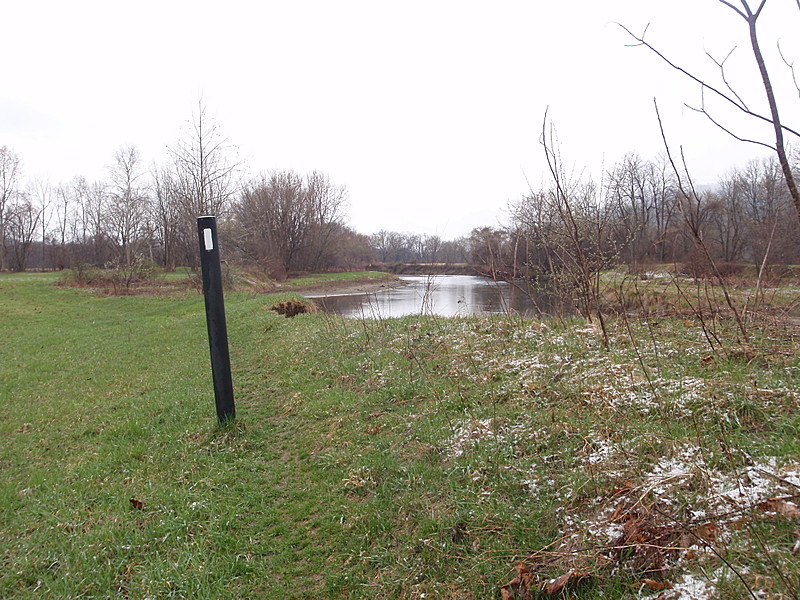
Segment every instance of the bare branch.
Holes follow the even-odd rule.
[[[721,3],[727,6],[739,14],[742,18],[747,19],[747,15],[744,13],[739,9],[727,1],[725,0],[719,0]],[[749,6],[748,8],[745,2],[744,4],[749,13]]]
[[[783,135],[784,131],[780,119],[777,102],[763,55],[761,51],[756,28],[758,15],[767,0],[763,0],[757,13],[748,19],[748,26],[752,49],[759,69],[771,114],[771,121],[773,125],[776,143],[776,151],[783,173],[785,181],[798,215],[800,219],[800,195],[791,166],[788,159]],[[746,0],[741,1],[746,4]]]
[[[743,339],[747,342],[749,337],[744,323],[738,310],[731,300],[728,288],[711,255],[708,248],[703,239],[698,220],[692,215],[687,216],[682,203],[678,202],[678,209],[684,217],[684,221],[691,231],[696,246],[701,250],[711,266],[717,280],[720,285],[729,308],[734,316]],[[684,187],[683,181],[674,161],[666,136],[656,99],[654,97],[654,104],[657,118],[666,153],[676,177],[680,193],[686,200],[690,200],[699,208],[700,198],[697,192],[687,166],[683,150],[681,146],[681,158],[685,175],[688,181],[690,192]]]
[[[699,206],[700,201],[700,197],[697,191],[686,161],[684,149],[682,145],[678,148],[680,149],[681,161],[686,178],[689,186],[691,190],[692,197]],[[699,228],[699,222],[698,225]]]
[[[770,118],[754,112],[741,105],[738,101],[702,80],[670,60],[642,37],[638,37],[622,24],[616,23],[625,31],[640,45],[644,46],[650,50],[670,66],[683,74],[692,80],[698,83],[704,88],[709,90],[719,97],[731,104],[745,114],[769,124],[774,125],[774,122]],[[800,132],[781,124],[780,128],[800,138]]]
[[[747,1],[748,0],[740,0],[745,12],[741,11],[727,1],[725,0],[718,0],[722,3],[729,7],[735,11],[741,16],[747,20],[751,18],[757,18],[761,12],[764,7],[766,0],[762,0],[761,4],[755,13],[753,13]]]
[[[683,104],[687,108],[695,112],[702,114],[717,127],[738,141],[743,142],[750,143],[764,147],[772,151],[776,151],[776,148],[764,142],[741,137],[734,133],[712,117],[708,111],[704,108],[697,108],[687,104]]]
[[[717,61],[707,50],[705,53],[719,68],[721,77],[727,88],[736,98],[739,103],[746,109],[749,110],[749,108],[743,100],[728,82],[725,70],[725,64],[737,47],[734,47],[722,61],[722,62]]]
[[[793,61],[791,64],[788,60],[784,55],[779,40],[777,44],[778,51],[780,56],[783,61],[789,68],[791,72],[794,85],[800,96],[800,85],[797,78]],[[797,0],[798,8],[800,8],[800,0]]]

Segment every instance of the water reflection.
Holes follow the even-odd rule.
[[[528,294],[506,282],[496,282],[482,277],[458,275],[439,275],[435,276],[400,276],[405,285],[373,293],[323,297],[314,299],[325,311],[350,317],[386,318],[417,314],[427,314],[449,317],[488,314],[521,314],[526,316],[541,313]]]

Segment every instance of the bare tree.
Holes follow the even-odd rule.
[[[225,216],[229,210],[231,202],[237,190],[235,174],[239,164],[232,162],[233,149],[216,124],[207,116],[205,103],[200,98],[197,111],[184,134],[170,151],[174,168],[170,200],[177,202],[180,215],[180,235],[187,262],[193,265],[195,261],[195,221],[198,216],[206,215]]]
[[[797,253],[796,227],[792,216],[794,211],[793,203],[784,182],[781,168],[774,156],[760,161],[754,160],[738,173],[742,199],[743,222],[745,222],[751,258],[755,264],[761,264],[765,261],[781,260],[785,262],[792,262]]]
[[[161,249],[161,258],[166,269],[172,271],[177,263],[177,246],[180,240],[181,218],[179,188],[176,175],[171,166],[159,167],[155,166],[151,169],[152,189],[153,201],[151,206],[152,218],[156,235]]]
[[[364,234],[360,234],[342,223],[335,223],[330,226],[331,232],[325,245],[313,270],[317,272],[322,272],[332,270],[357,270],[375,261],[375,254],[370,244],[370,238]]]
[[[617,223],[617,240],[621,249],[627,256],[629,265],[635,268],[638,263],[646,259],[655,242],[651,223],[655,210],[655,199],[650,195],[645,163],[637,153],[629,153],[607,174],[608,200],[612,203]]]
[[[345,189],[331,183],[327,176],[315,172],[305,177],[291,171],[281,171],[262,176],[245,184],[240,198],[234,208],[233,224],[238,234],[238,245],[248,259],[261,264],[276,277],[280,278],[294,270],[315,270],[324,267],[328,256],[332,255],[332,248],[342,231],[346,193]]]
[[[58,244],[58,254],[54,263],[54,267],[58,269],[62,269],[69,265],[67,258],[67,251],[66,247],[69,222],[71,216],[72,204],[71,194],[68,186],[61,184],[55,189],[56,202],[55,209],[56,229],[57,239],[53,241]]]
[[[119,251],[119,260],[126,265],[131,265],[149,231],[147,208],[147,200],[144,187],[140,182],[142,175],[140,156],[137,147],[129,145],[121,148],[114,154],[114,162],[110,169],[110,192],[106,215],[108,231],[111,240],[116,244]]]
[[[380,262],[409,263],[446,261],[447,262],[465,262],[469,253],[467,238],[456,241],[446,242],[436,235],[404,233],[382,230],[370,236],[370,242]]]
[[[436,253],[437,261],[448,263],[464,263],[468,262],[468,238],[464,237],[460,237],[452,240],[442,241]]]
[[[637,153],[629,153],[607,173],[605,195],[614,219],[613,228],[615,240],[620,250],[621,257],[634,269],[638,263],[650,260],[664,261],[669,246],[667,237],[676,212],[674,181],[664,162],[645,161]]]
[[[306,233],[307,212],[302,205],[302,179],[296,172],[285,172],[274,172],[244,185],[241,197],[235,208],[234,220],[242,234],[241,246],[244,250],[248,259],[263,264],[270,273],[277,278],[284,278],[295,263],[295,258],[304,241]]]
[[[610,216],[600,192],[592,182],[571,181],[564,171],[552,123],[549,128],[545,112],[540,141],[544,150],[553,183],[553,189],[545,197],[550,202],[551,212],[557,223],[555,230],[558,236],[553,241],[562,268],[560,272],[578,289],[580,312],[589,320],[597,319],[602,330],[604,342],[608,346],[608,337],[600,299],[600,271],[610,265],[617,256],[616,248],[609,245],[608,239]]]
[[[408,256],[410,252],[407,248],[403,234],[393,231],[381,230],[370,236],[370,242],[376,253],[378,261],[386,263],[391,262],[408,262]]]
[[[496,280],[506,280],[514,278],[514,260],[512,254],[513,245],[506,230],[489,227],[480,227],[472,230],[469,237],[470,259],[473,265],[486,276]]]
[[[81,246],[85,247],[89,243],[91,218],[90,217],[90,208],[88,199],[90,194],[90,187],[86,179],[81,176],[76,176],[69,185],[66,192],[70,196],[73,207],[71,217],[67,217],[71,240]]]
[[[19,194],[16,201],[12,203],[7,211],[8,236],[10,240],[12,251],[12,269],[22,273],[26,268],[31,248],[37,232],[42,214],[41,208],[34,205],[27,193]]]
[[[49,182],[41,178],[36,178],[29,186],[30,191],[29,196],[34,201],[39,212],[39,221],[41,244],[41,269],[44,270],[46,266],[47,230],[52,216],[49,210],[53,200],[53,191]]]
[[[8,269],[7,248],[8,210],[19,193],[18,186],[19,182],[20,160],[12,150],[6,146],[0,146],[0,271]]]
[[[95,181],[84,189],[85,194],[83,198],[85,214],[88,220],[88,229],[93,248],[91,255],[92,262],[99,265],[104,263],[108,258],[108,251],[109,243],[106,223],[107,207],[109,203],[108,192],[106,183],[102,181]]]
[[[743,260],[747,244],[745,228],[744,198],[742,182],[738,172],[734,171],[726,177],[720,179],[716,190],[707,194],[709,240],[715,248],[717,254],[721,260],[728,263]]]
[[[331,247],[334,240],[342,231],[341,227],[346,213],[348,193],[344,186],[335,185],[326,174],[314,171],[305,177],[304,188],[305,203],[310,214],[310,242],[306,247],[305,268],[312,270],[318,270],[324,267],[323,258],[326,253],[331,254]]]
[[[681,214],[693,241],[695,249],[703,258],[719,284],[724,296],[727,305],[734,317],[742,339],[745,343],[749,343],[749,339],[745,319],[732,301],[727,284],[712,255],[708,245],[703,238],[702,215],[701,209],[703,203],[690,175],[685,171],[685,160],[683,175],[672,154],[663,126],[663,122],[660,115],[657,103],[654,99],[656,115],[665,149],[669,161],[673,168],[679,192]],[[713,348],[713,342],[709,341]]]

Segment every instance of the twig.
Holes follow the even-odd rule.
[[[748,584],[742,575],[726,558],[711,545],[698,535],[690,528],[680,521],[656,508],[652,508],[655,512],[672,521],[685,532],[709,550],[733,572],[745,588],[753,600],[758,600],[757,596]]]
[[[726,94],[692,74],[685,69],[674,63],[670,60],[653,46],[640,37],[632,33],[628,28],[618,22],[617,24],[623,29],[637,42],[636,46],[644,46],[654,53],[671,67],[680,72],[734,106],[743,113],[769,124],[776,124],[770,118],[747,109],[747,108]],[[800,132],[797,131],[783,124],[779,124],[780,128],[796,136],[800,137]]]

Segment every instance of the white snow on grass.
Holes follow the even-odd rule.
[[[641,600],[714,600],[718,598],[714,585],[706,579],[690,573],[684,573],[676,582],[672,583],[672,588],[658,593],[642,597]]]

